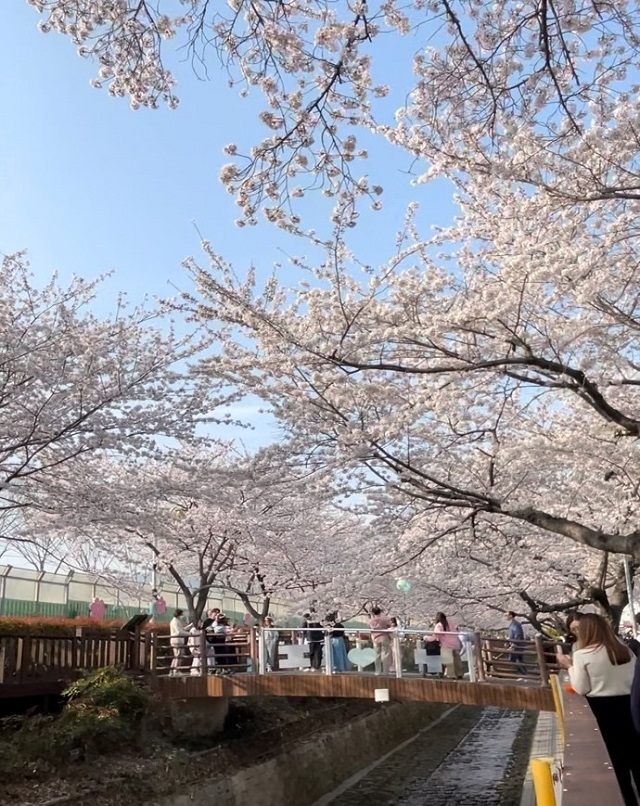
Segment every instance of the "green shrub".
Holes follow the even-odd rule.
[[[66,711],[89,707],[97,709],[113,709],[119,717],[129,723],[137,723],[149,709],[151,698],[149,691],[119,669],[112,667],[105,667],[89,674],[69,685],[63,694],[70,700]]]
[[[2,721],[0,728],[0,775],[5,774],[38,776],[42,771],[63,767],[69,763],[138,747],[143,717],[149,712],[152,699],[150,692],[120,670],[108,667],[92,673],[72,684],[65,692],[68,702],[60,716],[15,717]]]

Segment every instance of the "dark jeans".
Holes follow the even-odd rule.
[[[517,672],[521,674],[527,674],[527,668],[524,664],[524,655],[519,653],[510,653],[509,658],[510,662],[511,662],[519,665],[516,668]]]
[[[309,642],[309,653],[311,668],[318,670],[320,669],[322,664],[323,648],[323,642]]]
[[[227,667],[233,665],[235,662],[235,647],[228,645],[225,635],[213,635],[210,641],[213,645],[214,654],[216,667]]]
[[[608,752],[626,806],[638,806],[638,801],[634,793],[631,778],[640,792],[640,737],[636,734],[632,721],[629,695],[618,696],[586,697],[595,717]]]

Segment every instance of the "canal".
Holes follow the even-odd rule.
[[[527,768],[530,746],[536,718],[535,713],[509,710],[491,707],[482,709],[458,706],[450,709],[436,721],[410,739],[315,802],[314,806],[425,806],[519,806],[524,776]]]

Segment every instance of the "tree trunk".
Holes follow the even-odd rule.
[[[618,634],[622,617],[622,612],[629,603],[628,592],[626,586],[626,581],[623,564],[621,563],[616,570],[613,587],[607,598],[608,607],[604,614],[611,624],[615,632]]]
[[[249,595],[242,591],[232,588],[230,589],[239,597],[248,613],[261,625],[264,619],[268,615],[271,601],[271,597],[267,596],[263,597],[259,611],[250,600]]]
[[[204,616],[207,605],[209,593],[213,579],[209,580],[201,576],[200,583],[200,587],[197,592],[197,596],[195,600],[194,613],[194,620],[197,621],[201,620]]]

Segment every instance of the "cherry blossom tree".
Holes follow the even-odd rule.
[[[30,567],[39,572],[49,571],[53,573],[58,573],[67,567],[66,562],[69,557],[65,543],[54,535],[48,534],[35,537],[27,538],[21,536],[10,539],[5,538],[7,550],[11,550],[12,555],[16,555]]]
[[[101,80],[115,96],[129,95],[133,106],[175,105],[174,82],[163,61],[160,39],[181,36],[205,62],[209,43],[228,62],[233,80],[264,94],[266,136],[256,142],[228,144],[234,162],[222,168],[221,180],[236,197],[245,223],[254,223],[261,211],[272,224],[306,236],[307,255],[292,260],[303,281],[290,287],[275,276],[261,287],[252,271],[244,279],[206,242],[207,266],[187,261],[200,290],[187,303],[226,347],[215,367],[232,387],[264,399],[288,433],[293,451],[342,475],[345,496],[388,494],[390,508],[414,507],[428,520],[430,533],[411,531],[403,548],[408,557],[421,556],[454,538],[479,545],[479,530],[502,530],[510,541],[527,540],[536,557],[555,535],[604,554],[628,554],[640,561],[637,442],[640,435],[638,204],[638,79],[640,11],[633,2],[579,4],[572,0],[485,3],[475,0],[367,4],[234,1],[227,10],[205,2],[145,4],[131,0],[34,0],[46,29],[60,30],[100,64]],[[388,254],[373,266],[353,251],[350,233],[360,218],[363,198],[381,208],[380,158],[363,174],[354,167],[383,148],[410,172],[416,200]],[[417,203],[424,184],[439,178],[455,189],[459,215],[450,226],[424,236]],[[321,221],[308,230],[301,218],[315,209],[296,200],[320,188],[333,200],[332,235],[319,234]],[[585,559],[584,579],[610,584]]]
[[[637,88],[640,47],[640,11],[634,2],[578,3],[573,0],[500,0],[489,5],[481,0],[428,0],[365,2],[234,0],[225,6],[198,0],[29,0],[41,14],[40,30],[61,32],[72,40],[80,54],[97,62],[99,73],[94,83],[118,97],[128,97],[133,107],[177,106],[175,79],[167,62],[167,40],[190,53],[195,69],[207,74],[210,63],[224,63],[231,84],[264,96],[259,116],[266,133],[258,142],[230,143],[226,151],[235,158],[220,174],[250,223],[261,209],[272,222],[297,229],[300,216],[283,204],[321,186],[354,214],[356,197],[372,198],[377,207],[382,189],[375,177],[376,165],[360,173],[354,167],[368,159],[372,135],[406,154],[406,166],[427,177],[442,173],[502,178],[544,190],[560,202],[637,200]]]
[[[253,274],[242,282],[207,244],[208,271],[190,263],[203,299],[198,311],[227,346],[223,360],[215,367],[233,384],[268,401],[275,416],[285,423],[293,440],[332,466],[350,471],[352,491],[369,488],[375,480],[402,501],[411,500],[430,512],[446,511],[460,527],[470,528],[474,515],[515,520],[596,549],[640,556],[636,444],[640,429],[638,402],[638,274],[633,221],[600,216],[597,227],[572,215],[551,217],[542,197],[478,183],[473,202],[464,203],[464,215],[457,224],[429,241],[421,240],[409,217],[398,253],[377,268],[359,267],[340,230],[320,265],[298,263],[314,281],[290,290],[272,278],[261,291]],[[454,264],[431,256],[434,247],[448,248]]]
[[[50,492],[40,496],[30,523],[48,534],[55,533],[82,544],[90,556],[95,553],[112,558],[108,576],[119,584],[137,584],[132,569],[138,568],[138,583],[146,582],[147,570],[154,561],[161,572],[169,575],[179,587],[194,620],[202,616],[213,587],[224,587],[238,595],[248,612],[258,619],[268,614],[272,600],[292,597],[328,582],[339,557],[330,553],[330,541],[340,535],[341,519],[330,507],[330,499],[307,480],[293,479],[284,465],[273,463],[279,449],[249,456],[229,443],[209,443],[207,447],[189,446],[165,451],[163,455],[145,460],[97,457],[79,460],[74,480],[65,485],[59,480]]]
[[[4,258],[0,270],[2,300],[0,325],[0,512],[15,514],[31,504],[37,489],[54,485],[56,479],[67,475],[66,484],[74,484],[70,463],[95,452],[141,456],[153,455],[162,440],[191,436],[198,425],[214,420],[208,412],[224,399],[215,395],[215,381],[190,376],[189,363],[208,341],[194,331],[183,337],[174,333],[166,310],[127,309],[123,298],[112,316],[100,319],[90,310],[99,284],[75,278],[67,288],[60,287],[55,277],[43,288],[36,287],[23,254]],[[17,541],[13,527],[2,538]],[[22,535],[22,545],[32,537]]]
[[[441,609],[455,607],[463,616],[466,623],[490,627],[500,625],[507,610],[513,610],[525,619],[536,631],[563,630],[567,613],[582,608],[597,609],[617,627],[623,610],[628,602],[623,563],[617,558],[607,553],[585,548],[565,538],[541,534],[532,534],[531,530],[509,522],[499,525],[488,522],[476,524],[473,530],[444,538],[422,554],[409,573],[422,581],[432,599],[442,603]],[[398,557],[403,556],[401,540]]]

